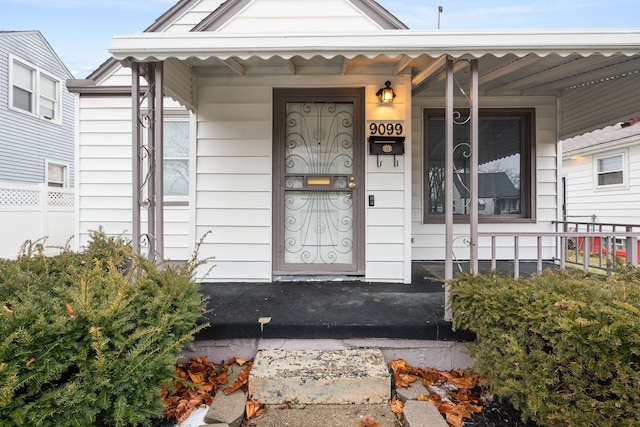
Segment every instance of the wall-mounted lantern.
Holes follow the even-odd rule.
[[[380,88],[376,93],[382,103],[392,103],[396,95],[392,88],[391,89],[391,84],[390,80],[385,82],[385,86],[384,88]]]

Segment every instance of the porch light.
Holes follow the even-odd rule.
[[[376,92],[376,96],[380,96],[380,101],[384,103],[392,103],[394,98],[397,96],[391,87],[391,83],[390,81],[386,81],[385,83],[385,87],[380,89]]]

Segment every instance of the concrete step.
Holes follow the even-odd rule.
[[[368,404],[389,402],[391,393],[391,375],[385,362],[381,349],[348,349],[346,350],[259,350],[255,358],[249,379],[249,396],[263,404],[280,404],[286,402],[305,404]]]

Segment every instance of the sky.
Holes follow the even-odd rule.
[[[110,56],[108,51],[113,35],[142,32],[167,10],[175,4],[177,0],[0,0],[0,30],[39,30],[45,37],[73,75],[80,79],[86,77]],[[638,0],[535,0],[379,0],[381,5],[412,29],[437,30],[439,20],[440,30],[512,29],[585,28],[638,28]],[[438,6],[444,10],[439,15]]]

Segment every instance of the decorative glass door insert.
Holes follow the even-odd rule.
[[[354,172],[354,128],[353,103],[317,102],[286,102],[284,179],[284,263],[289,264],[354,264],[354,220],[353,190],[357,187]]]

